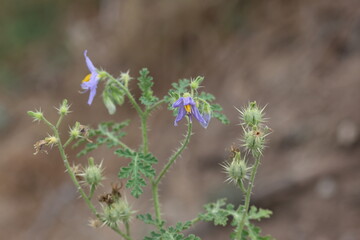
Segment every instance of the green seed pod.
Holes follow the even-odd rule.
[[[82,175],[84,179],[85,182],[90,186],[96,187],[101,182],[103,178],[102,173],[103,170],[101,166],[103,164],[97,165],[94,164],[94,160],[93,158],[89,158],[88,160],[89,164],[84,170],[84,172]]]
[[[239,111],[241,115],[241,118],[244,122],[244,124],[251,127],[252,126],[257,126],[262,123],[264,122],[264,116],[263,112],[264,108],[262,109],[260,109],[257,105],[255,101],[249,103],[248,107],[245,108],[240,111]]]
[[[256,128],[252,129],[254,130],[244,130],[244,140],[243,138],[244,143],[243,146],[247,149],[245,150],[251,151],[254,157],[258,157],[260,153],[260,156],[265,146],[265,136],[261,131]]]
[[[134,213],[131,208],[126,199],[122,198],[121,197],[118,201],[110,205],[107,205],[103,206],[103,218],[105,223],[110,226],[114,226],[118,225],[119,222],[129,222],[133,213]]]

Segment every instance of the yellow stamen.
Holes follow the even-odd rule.
[[[184,106],[184,107],[187,113],[191,113],[191,105],[189,104],[187,105]]]
[[[91,76],[91,72],[90,74],[86,75],[84,79],[83,78],[82,82],[86,82],[90,81]]]

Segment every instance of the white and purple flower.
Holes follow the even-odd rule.
[[[187,114],[192,122],[192,117],[199,121],[200,124],[205,128],[207,128],[210,118],[208,117],[204,118],[199,111],[194,100],[189,95],[191,94],[184,94],[184,96],[179,98],[172,106],[174,108],[179,108],[178,113],[174,122],[174,125],[177,126],[177,123]]]
[[[82,80],[81,87],[84,91],[83,93],[88,92],[86,91],[90,90],[90,93],[88,101],[88,105],[92,105],[91,104],[96,94],[96,91],[99,80],[99,75],[96,68],[95,67],[92,62],[87,56],[87,50],[84,51],[84,55],[86,62],[87,66],[90,72],[90,74],[89,74]]]

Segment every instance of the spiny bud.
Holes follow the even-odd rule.
[[[43,120],[43,111],[42,113],[41,109],[39,110],[35,110],[35,112],[33,111],[28,111],[27,114],[34,119],[33,120],[33,121],[37,121],[41,122],[39,121]]]
[[[131,206],[130,206],[125,198],[120,198],[118,201],[110,205],[107,205],[103,206],[103,219],[106,224],[110,226],[117,226],[119,222],[129,222],[131,217],[134,212],[133,210],[132,212]]]
[[[265,134],[259,129],[255,127],[251,130],[245,130],[244,128],[244,137],[243,142],[244,142],[243,146],[247,149],[245,150],[251,151],[254,157],[257,157],[262,154],[262,150],[264,149],[265,145],[265,140],[266,134]]]
[[[70,128],[69,133],[70,136],[76,139],[80,137],[81,136],[80,127],[80,123],[78,122],[76,122],[74,126],[75,127]]]
[[[67,99],[64,99],[62,103],[59,108],[57,108],[59,115],[66,115],[71,112],[68,110],[70,109],[70,105],[68,105],[68,103]]]
[[[198,76],[195,80],[191,80],[191,81],[190,85],[191,89],[196,90],[199,88],[201,83],[204,79],[204,77]]]
[[[233,156],[231,162],[225,162],[223,165],[225,172],[228,176],[227,181],[232,182],[237,185],[240,181],[241,183],[246,179],[248,179],[248,173],[251,168],[247,166],[246,161],[243,159],[241,157],[240,151],[232,151]]]
[[[127,84],[132,78],[129,74],[129,70],[126,72],[121,72],[120,77],[120,79],[124,81],[126,85],[127,85]]]
[[[254,101],[255,102],[250,102],[248,105],[248,107],[241,109],[243,110],[237,110],[239,111],[241,115],[241,119],[243,120],[245,125],[250,126],[257,126],[262,123],[264,122],[264,116],[263,112],[264,108],[260,109],[257,105],[258,104]]]
[[[103,173],[102,164],[101,162],[99,165],[95,165],[94,163],[94,159],[90,157],[88,160],[88,166],[86,167],[81,175],[84,179],[84,182],[88,184],[89,186],[94,187],[95,187],[100,184],[100,182],[103,180],[102,171]]]

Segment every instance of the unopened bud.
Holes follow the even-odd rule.
[[[33,121],[37,121],[41,122],[39,121],[43,120],[43,111],[42,113],[41,109],[39,110],[35,110],[35,112],[33,111],[28,111],[27,114],[34,119],[33,120]]]
[[[120,79],[124,81],[126,85],[132,78],[129,74],[129,71],[126,72],[121,72],[120,77]]]
[[[243,146],[249,151],[251,151],[255,158],[256,157],[260,155],[261,155],[263,148],[264,150],[265,144],[265,136],[266,136],[263,132],[256,128],[255,128],[251,130],[244,130],[244,140],[243,138],[244,143]]]
[[[62,103],[58,109],[57,108],[59,115],[66,115],[71,112],[68,110],[70,109],[70,105],[68,105],[67,99],[64,99]]]
[[[99,185],[103,178],[102,174],[103,170],[102,167],[102,163],[98,164],[100,165],[96,165],[94,164],[94,160],[93,158],[89,158],[88,161],[89,165],[84,169],[82,176],[84,178],[84,182],[85,182],[90,186],[95,187],[98,185]]]
[[[250,126],[258,126],[259,124],[264,122],[263,112],[264,108],[262,109],[260,109],[257,105],[255,101],[249,103],[248,107],[245,108],[240,111],[239,109],[239,111],[241,115],[241,119],[243,120],[245,125]]]
[[[195,80],[191,80],[191,81],[190,85],[191,89],[196,90],[199,88],[201,83],[204,79],[204,77],[198,76]]]
[[[233,152],[233,156],[231,162],[226,162],[223,166],[223,167],[225,171],[228,176],[227,181],[232,182],[235,184],[239,184],[239,182],[243,182],[246,179],[248,179],[248,173],[251,168],[246,166],[248,165],[247,164],[245,160],[241,158],[240,151],[235,151],[237,152]]]

